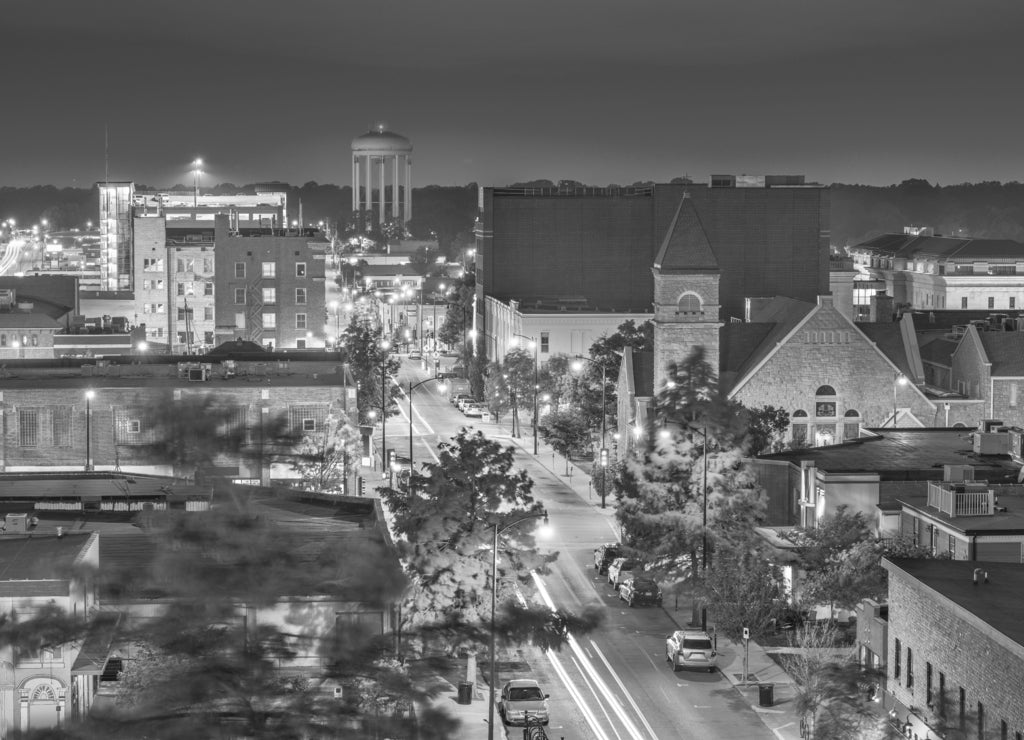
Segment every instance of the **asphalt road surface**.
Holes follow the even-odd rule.
[[[657,607],[627,607],[592,566],[593,548],[617,538],[612,510],[603,511],[571,489],[549,459],[537,459],[517,446],[516,462],[535,480],[534,494],[549,511],[553,533],[543,546],[560,553],[550,574],[537,579],[540,598],[557,607],[577,612],[589,605],[599,605],[607,615],[603,627],[595,633],[570,638],[570,645],[557,653],[524,647],[516,659],[501,663],[499,683],[513,677],[534,676],[550,695],[551,723],[547,729],[549,738],[612,740],[672,740],[679,738],[714,740],[769,738],[774,737],[750,706],[720,672],[672,671],[665,655],[665,639],[676,627],[666,611]],[[424,383],[415,392],[413,411],[414,461],[433,461],[437,442],[451,438],[461,427],[473,427],[493,438],[512,443],[507,431],[488,421],[466,418],[438,392],[436,382]],[[407,397],[400,416],[388,419],[388,444],[407,456],[409,433]],[[404,388],[429,376],[418,364],[405,361],[399,378]],[[532,452],[532,439],[522,439],[524,449]],[[685,604],[679,614],[684,620],[687,613]],[[529,435],[529,424],[523,423],[524,434]]]

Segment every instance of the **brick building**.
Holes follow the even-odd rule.
[[[299,229],[284,235],[277,233],[260,233],[246,234],[231,231],[227,216],[218,216],[216,222],[215,272],[218,289],[215,297],[216,343],[240,339],[254,342],[270,349],[325,347],[325,266],[330,244],[319,231]]]
[[[173,470],[167,463],[153,459],[145,444],[153,441],[151,430],[146,430],[143,410],[165,400],[207,394],[236,409],[236,423],[246,429],[246,438],[254,450],[259,448],[264,420],[285,414],[289,429],[298,434],[324,434],[328,424],[337,425],[344,414],[355,414],[355,384],[344,369],[331,361],[293,360],[270,356],[264,361],[179,362],[154,358],[145,364],[101,362],[72,369],[59,365],[26,369],[14,377],[0,378],[0,406],[4,430],[0,438],[0,470],[9,472],[49,470],[117,470],[164,475],[191,476],[196,470]],[[218,460],[216,473],[234,479],[267,481],[292,476],[289,465],[252,454],[241,457]]]
[[[689,202],[686,230],[696,221],[713,248],[721,273],[720,302],[723,322],[743,315],[745,297],[784,295],[808,301],[829,291],[829,192],[824,186],[804,183],[803,176],[733,177],[713,176],[708,184],[669,184],[627,188],[481,188],[476,228],[477,328],[492,334],[492,323],[485,313],[485,297],[528,305],[538,300],[550,303],[569,296],[584,303],[590,311],[646,313],[656,298],[650,270],[664,241],[674,233],[684,195]]]
[[[911,737],[943,736],[945,730],[965,730],[971,738],[1024,738],[1024,624],[1019,617],[1024,609],[1024,569],[1014,564],[934,560],[882,559],[889,578],[886,656],[886,689],[883,699],[893,721]]]

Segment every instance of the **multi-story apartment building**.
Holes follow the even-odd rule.
[[[905,304],[917,310],[975,310],[982,309],[1010,311],[1024,308],[1024,244],[1011,240],[937,236],[931,228],[906,227],[903,234],[884,234],[858,245],[847,248],[862,279],[884,282],[885,288],[898,304]]]
[[[215,257],[218,290],[215,296],[215,343],[239,339],[255,342],[271,349],[324,347],[326,334],[325,267],[330,244],[319,231],[312,229],[291,230],[284,234],[270,230],[248,234],[230,230],[227,216],[219,216],[216,222]]]

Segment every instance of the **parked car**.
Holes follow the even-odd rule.
[[[617,543],[606,543],[594,549],[594,566],[597,570],[599,574],[605,574],[609,566],[615,558],[620,557],[622,553],[621,546]]]
[[[701,630],[679,630],[666,637],[666,658],[672,665],[674,673],[682,667],[707,669],[710,673],[715,671],[717,659],[717,654],[714,649],[712,640],[708,633]]]
[[[423,359],[421,354],[418,352],[411,352],[408,357],[409,360],[415,361],[419,361]]]
[[[646,604],[658,606],[662,606],[662,593],[657,583],[651,578],[640,576],[629,576],[619,587],[619,596],[620,600],[626,601],[628,606],[632,607],[638,604]]]
[[[607,571],[608,578],[608,582],[613,588],[617,590],[619,586],[625,579],[629,573],[635,569],[639,568],[640,564],[637,560],[625,557],[618,557],[613,560]]]
[[[499,707],[499,713],[505,723],[512,725],[519,724],[526,725],[529,717],[529,724],[549,724],[548,694],[543,693],[537,681],[532,679],[515,679],[506,683],[502,689]]]
[[[471,403],[464,406],[463,411],[465,416],[473,418],[483,418],[486,413],[486,409],[480,405]]]
[[[460,399],[457,405],[460,410],[464,412],[467,407],[473,405],[478,405],[479,401],[472,397]]]
[[[467,394],[456,394],[450,397],[451,403],[456,406],[460,406],[462,402],[466,401],[470,401],[474,400],[472,396]]]

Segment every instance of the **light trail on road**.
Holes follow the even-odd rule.
[[[643,733],[630,717],[622,703],[604,680],[584,650],[573,635],[569,634],[566,641],[575,656],[575,660],[581,669],[581,673],[589,683],[593,683],[591,690],[597,700],[603,700],[602,707],[608,707],[628,733],[631,740],[641,740],[645,738],[660,739],[643,716],[641,711],[616,672],[597,647],[596,642],[590,641],[610,674],[647,731]],[[555,605],[539,575],[535,571],[531,574],[542,600],[550,609],[555,610]],[[567,674],[562,679],[570,693],[580,694],[577,687],[570,688],[571,680]],[[550,660],[553,655],[553,650],[546,651]],[[580,707],[586,717],[588,713]],[[591,724],[592,729],[597,729]]]

